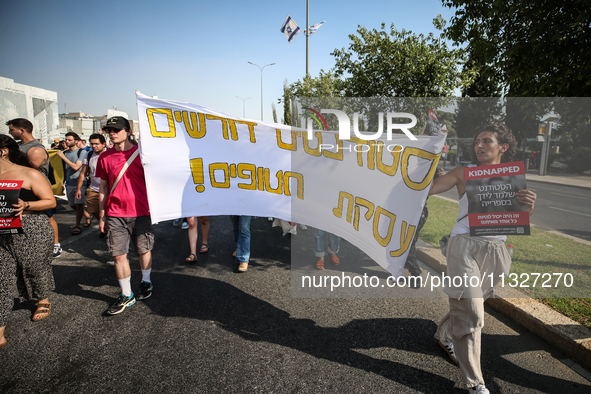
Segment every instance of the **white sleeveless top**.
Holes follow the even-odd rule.
[[[468,198],[465,192],[459,199],[459,212],[458,219],[462,218],[461,220],[457,220],[455,225],[451,233],[451,236],[470,233],[469,220],[467,215],[468,213]],[[505,242],[508,238],[504,235],[497,236],[480,236],[479,238],[494,240],[501,240]],[[476,167],[472,164],[467,167]]]

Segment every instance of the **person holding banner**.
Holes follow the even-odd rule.
[[[446,284],[445,292],[449,297],[450,311],[440,322],[435,336],[442,348],[447,351],[453,361],[459,365],[469,391],[475,393],[489,393],[484,383],[480,362],[481,346],[481,333],[484,322],[484,300],[493,295],[496,287],[502,275],[508,275],[511,267],[511,258],[504,244],[507,236],[470,236],[470,229],[468,219],[468,199],[466,195],[465,167],[457,167],[446,174],[434,180],[429,195],[441,193],[456,187],[460,197],[459,203],[460,209],[458,219],[449,239],[446,256],[447,260],[447,276],[451,278],[470,278],[461,286]],[[486,127],[474,137],[471,147],[472,164],[468,167],[492,165],[512,162],[516,149],[517,143],[510,129],[504,125],[494,124]],[[531,191],[526,189],[516,192],[516,198],[528,207],[531,216],[537,196]],[[487,278],[478,282],[478,286],[474,286],[472,277]]]
[[[199,253],[207,253],[209,249],[208,246],[208,238],[210,226],[208,216],[204,216],[200,217],[187,217],[187,222],[189,226],[188,232],[191,254],[185,260],[189,262],[197,262],[197,254],[196,248],[198,236],[198,225],[197,220],[200,219],[203,239],[202,240],[202,244],[200,248]]]
[[[44,211],[56,207],[56,202],[51,186],[45,176],[35,168],[13,139],[6,135],[0,135],[0,184],[4,181],[22,181],[18,203],[13,205],[15,215],[20,216],[23,233],[15,234],[0,234],[0,348],[6,347],[7,342],[4,334],[7,320],[14,303],[12,292],[15,274],[20,297],[27,299],[38,299],[37,309],[31,320],[38,321],[49,316],[51,309],[49,294],[55,287],[51,263],[53,256],[53,230]]]
[[[129,121],[122,117],[113,117],[108,119],[103,129],[108,133],[114,147],[100,155],[95,172],[96,177],[101,179],[99,190],[100,230],[103,234],[108,231],[107,242],[109,250],[114,258],[116,275],[121,289],[121,296],[104,312],[107,316],[121,313],[136,303],[136,295],[131,289],[131,270],[127,257],[130,239],[134,242],[135,248],[139,256],[142,279],[137,294],[137,300],[144,300],[151,297],[153,289],[151,278],[152,260],[152,251],[154,240],[146,189],[144,169],[139,157],[139,147],[130,141],[131,131]]]
[[[252,216],[243,216],[231,215],[230,218],[232,222],[234,235],[235,249],[233,256],[235,259],[235,263],[238,264],[237,272],[242,273],[247,271],[250,257],[250,246],[251,240],[250,227]]]
[[[340,265],[340,260],[337,255],[339,251],[340,243],[340,237],[328,232],[319,229],[315,229],[315,257],[319,259],[316,263],[316,268],[320,270],[324,270],[324,264],[325,262],[324,258],[327,253],[334,266]]]

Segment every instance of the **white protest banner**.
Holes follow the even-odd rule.
[[[314,131],[312,140],[308,139],[306,130],[293,129],[288,126],[232,117],[198,105],[148,97],[138,92],[137,99],[140,133],[141,158],[145,169],[148,197],[153,222],[191,216],[230,215],[246,215],[278,218],[319,228],[342,237],[358,247],[395,276],[400,275],[430,186],[446,136],[418,136],[414,142],[403,134],[394,134],[390,140],[382,139],[368,141],[355,138],[345,141],[339,140],[337,132]]]

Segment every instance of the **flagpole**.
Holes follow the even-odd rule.
[[[309,73],[309,25],[310,27],[309,20],[309,0],[307,0],[306,13],[306,28],[305,32],[306,40],[306,74],[308,77]]]

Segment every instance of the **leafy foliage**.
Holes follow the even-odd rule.
[[[408,112],[427,115],[429,108],[438,108],[445,105],[456,89],[466,87],[471,82],[474,72],[461,70],[466,52],[459,49],[450,49],[445,42],[431,34],[427,36],[414,34],[407,30],[397,31],[392,24],[388,31],[383,23],[380,30],[369,30],[360,26],[355,34],[350,35],[351,43],[348,49],[335,49],[332,54],[336,61],[335,68],[326,72],[322,70],[317,78],[308,76],[288,86],[290,100],[298,96],[302,105],[312,107],[341,109],[364,114],[361,129],[371,131],[377,130],[379,112],[389,111],[400,112]],[[434,26],[440,30],[445,26],[445,21],[439,15],[434,21]],[[420,117],[413,131],[418,134],[424,126],[425,119]],[[349,97],[354,99],[340,101],[327,98]],[[308,97],[320,98],[316,100],[301,100]]]
[[[494,97],[465,97],[458,101],[458,106],[456,112],[456,126],[457,136],[461,138],[471,138],[479,130],[492,123],[500,121],[502,105],[502,99]]]
[[[343,77],[343,89],[346,96],[357,97],[370,97],[374,96],[393,97],[443,97],[452,96],[456,88],[466,86],[470,81],[473,75],[461,69],[464,59],[464,51],[460,49],[450,49],[445,42],[435,38],[431,32],[426,38],[423,34],[417,35],[405,30],[397,31],[392,23],[388,32],[384,23],[379,30],[358,26],[357,35],[349,35],[351,42],[348,48],[336,49],[331,53],[336,58],[335,73],[337,77]],[[440,18],[435,20],[436,25],[442,27],[444,22]]]
[[[285,79],[283,89],[284,91],[282,99],[279,99],[279,102],[283,102],[283,107],[284,111],[283,116],[283,123],[286,125],[291,125],[292,116],[291,109],[291,99],[292,95],[287,81]]]
[[[319,73],[319,76],[314,78],[309,75],[305,76],[302,81],[297,81],[290,85],[289,86],[290,93],[292,97],[342,97],[344,94],[343,89],[343,81],[336,76],[334,70],[330,70],[327,72],[321,69]]]
[[[275,103],[272,103],[272,111],[273,121],[274,123],[278,123],[277,115],[277,111],[276,108]]]
[[[472,60],[480,73],[482,86],[475,86],[467,95],[490,95],[494,90],[494,79],[498,78],[504,89],[507,96],[522,97],[591,97],[591,82],[588,77],[591,73],[591,63],[588,49],[591,43],[591,2],[584,0],[442,0],[444,6],[457,9],[455,14],[445,32],[446,37],[461,45],[466,44]]]

